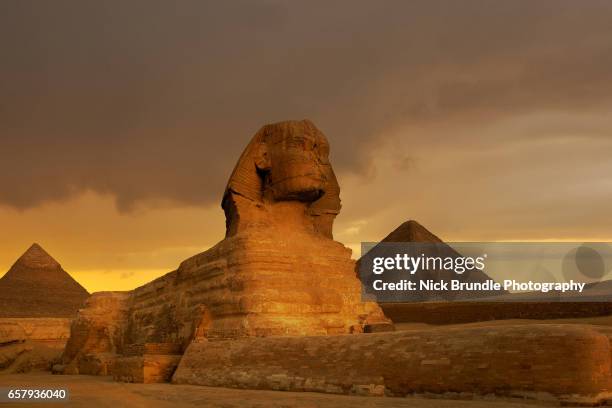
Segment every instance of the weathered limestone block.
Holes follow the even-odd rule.
[[[241,388],[354,394],[403,396],[414,393],[458,393],[515,395],[543,392],[559,397],[572,395],[593,396],[610,388],[610,343],[607,336],[586,325],[532,325],[528,326],[497,326],[473,328],[447,328],[435,330],[409,331],[352,336],[294,337],[253,338],[230,341],[191,343],[173,377],[173,383]]]
[[[97,375],[103,376],[112,375],[114,372],[117,356],[115,353],[99,352],[94,352],[80,355],[68,365],[64,366],[63,374],[68,374],[72,375],[76,374]]]
[[[22,355],[32,350],[32,346],[28,345],[23,342],[15,342],[17,343],[8,344],[6,343],[0,346],[0,371],[4,370],[8,368]]]
[[[117,358],[115,368],[113,371],[113,377],[115,381],[136,383],[160,383],[169,382],[181,358],[181,355],[145,354],[141,356],[126,356]]]
[[[144,372],[143,368],[144,362],[144,356],[122,356],[116,358],[117,366],[113,371],[113,378],[115,381],[131,383],[144,383]]]
[[[97,374],[108,375],[112,366],[114,357],[121,347],[124,333],[124,324],[128,307],[129,294],[125,292],[100,292],[92,295],[86,302],[86,307],[80,310],[70,329],[70,336],[62,357],[62,361],[66,366],[65,373]]]
[[[182,356],[182,349],[179,345],[172,343],[145,343],[143,344],[132,344],[126,345],[123,349],[122,355],[116,358],[113,372],[113,376],[116,381],[127,382],[150,383],[169,382]]]
[[[18,343],[22,343],[26,341],[27,337],[25,331],[23,327],[12,321],[7,322],[5,319],[0,319],[0,347],[3,346]]]
[[[24,338],[33,341],[38,341],[61,342],[65,344],[70,334],[70,326],[73,319],[67,318],[0,318],[0,343],[2,343],[2,333],[4,328],[13,327],[17,330],[22,333]]]
[[[24,372],[34,369],[49,369],[52,364],[59,359],[70,332],[70,319],[66,318],[0,318],[0,372]]]

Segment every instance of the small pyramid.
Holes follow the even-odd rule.
[[[0,317],[73,317],[89,295],[87,291],[63,269],[59,263],[38,244],[34,242],[0,280]]]

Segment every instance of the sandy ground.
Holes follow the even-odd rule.
[[[333,408],[348,407],[371,408],[401,407],[422,408],[449,408],[453,407],[488,408],[513,408],[543,406],[530,401],[524,402],[517,400],[477,400],[473,401],[417,398],[418,397],[401,398],[358,397],[312,393],[301,393],[274,391],[241,390],[183,385],[161,384],[129,384],[113,382],[110,377],[52,375],[48,373],[0,375],[0,387],[19,387],[40,388],[51,387],[56,388],[65,387],[69,390],[70,398],[69,403],[0,403],[0,408],[52,407],[121,408],[167,408],[196,407],[219,408]]]

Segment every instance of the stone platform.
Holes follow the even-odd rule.
[[[568,403],[586,401],[594,402],[606,398],[611,385],[610,335],[586,325],[541,325],[464,328],[446,328],[371,334],[312,337],[275,337],[196,343],[188,347],[172,379],[173,383],[239,388],[301,391],[378,396],[404,396],[414,394],[490,394],[539,398],[554,398]]]

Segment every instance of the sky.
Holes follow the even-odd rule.
[[[224,217],[220,205],[223,188],[243,148],[263,124],[290,119],[310,119],[325,133],[331,144],[331,160],[340,182],[343,208],[335,223],[334,236],[358,254],[360,241],[378,241],[403,222],[413,218],[446,241],[612,241],[612,3],[608,1],[324,1],[246,0],[214,1],[57,0],[53,1],[3,0],[0,11],[0,274],[33,242],[38,242],[90,291],[131,289],[177,267],[180,261],[215,244],[224,236]]]

